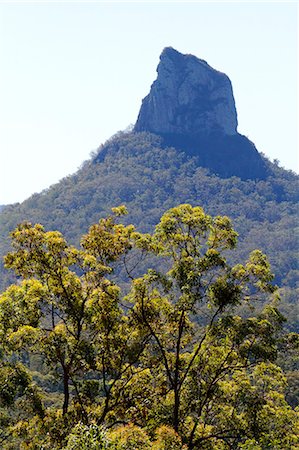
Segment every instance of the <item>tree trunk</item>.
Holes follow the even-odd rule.
[[[64,415],[68,412],[69,400],[69,375],[67,369],[64,368],[63,382],[64,390],[64,396],[63,411],[63,415]]]
[[[179,411],[180,401],[178,388],[176,387],[175,391],[174,392],[174,417],[173,426],[175,431],[178,432],[179,424]]]

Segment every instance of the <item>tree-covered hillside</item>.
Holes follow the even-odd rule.
[[[236,177],[223,179],[199,166],[197,158],[174,148],[165,147],[160,137],[144,132],[119,133],[105,143],[91,159],[85,162],[77,172],[39,194],[35,194],[21,204],[6,206],[0,215],[1,238],[0,251],[2,255],[9,249],[8,235],[17,224],[26,220],[36,223],[42,223],[47,229],[58,230],[64,233],[70,242],[77,244],[80,236],[88,229],[89,225],[96,222],[114,206],[125,204],[129,212],[128,222],[133,223],[140,231],[151,231],[164,210],[181,203],[203,206],[208,213],[214,215],[221,213],[230,216],[239,235],[239,242],[236,258],[242,261],[250,250],[259,248],[268,255],[275,275],[276,284],[282,287],[283,309],[289,318],[289,328],[298,330],[298,306],[295,300],[294,290],[298,279],[298,238],[295,233],[298,229],[298,176],[275,165],[266,160],[268,175],[266,180],[242,180]],[[8,281],[8,272],[1,270],[2,288]]]

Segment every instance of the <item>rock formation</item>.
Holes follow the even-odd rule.
[[[253,178],[265,178],[266,174],[263,161],[254,146],[248,139],[237,132],[237,114],[230,80],[226,75],[210,67],[208,63],[191,55],[183,55],[169,46],[163,50],[157,70],[158,76],[152,85],[150,92],[143,100],[134,131],[147,131],[163,136],[165,145],[171,145],[198,156],[200,164],[223,177],[238,176],[244,179]]]
[[[167,134],[171,133],[205,137],[212,133],[219,133],[227,135],[236,135],[237,121],[237,115],[230,80],[226,75],[210,67],[206,62],[191,55],[184,55],[171,48],[165,48],[160,57],[160,62],[157,69],[158,77],[152,86],[149,94],[143,101],[135,128],[136,131],[150,131],[157,134]]]

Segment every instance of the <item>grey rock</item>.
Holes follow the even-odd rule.
[[[148,131],[158,134],[173,134],[206,137],[212,134],[235,135],[237,131],[237,116],[231,83],[226,75],[214,69],[204,61],[192,55],[184,55],[170,47],[163,49],[157,70],[158,76],[152,85],[149,95],[143,101],[135,127],[135,131]]]
[[[151,87],[150,92],[143,100],[134,131],[138,132],[145,131],[153,133],[162,137],[164,146],[172,146],[196,157],[199,165],[207,168],[213,173],[224,178],[235,176],[245,179],[264,179],[268,176],[265,162],[250,140],[237,132],[237,115],[231,82],[227,76],[209,66],[207,62],[189,54],[185,55],[180,53],[169,46],[163,50],[157,70],[158,75]]]

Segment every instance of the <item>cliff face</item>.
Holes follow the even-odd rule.
[[[206,62],[191,55],[184,55],[171,48],[165,48],[160,57],[160,62],[157,69],[158,77],[152,86],[149,94],[143,101],[135,127],[135,131],[150,131],[157,134],[167,134],[172,133],[191,136],[206,137],[213,133],[218,133],[226,135],[235,135],[237,127],[237,115],[230,80],[226,75],[210,67]]]
[[[150,92],[144,99],[134,128],[135,132],[148,131],[164,137],[164,144],[179,148],[190,154],[198,156],[200,165],[207,167],[213,172],[223,177],[238,176],[243,179],[262,179],[266,177],[266,171],[263,161],[252,142],[237,132],[237,116],[231,83],[227,76],[209,66],[206,62],[191,55],[182,54],[172,48],[165,48],[162,52],[157,70],[158,75],[151,87]]]

